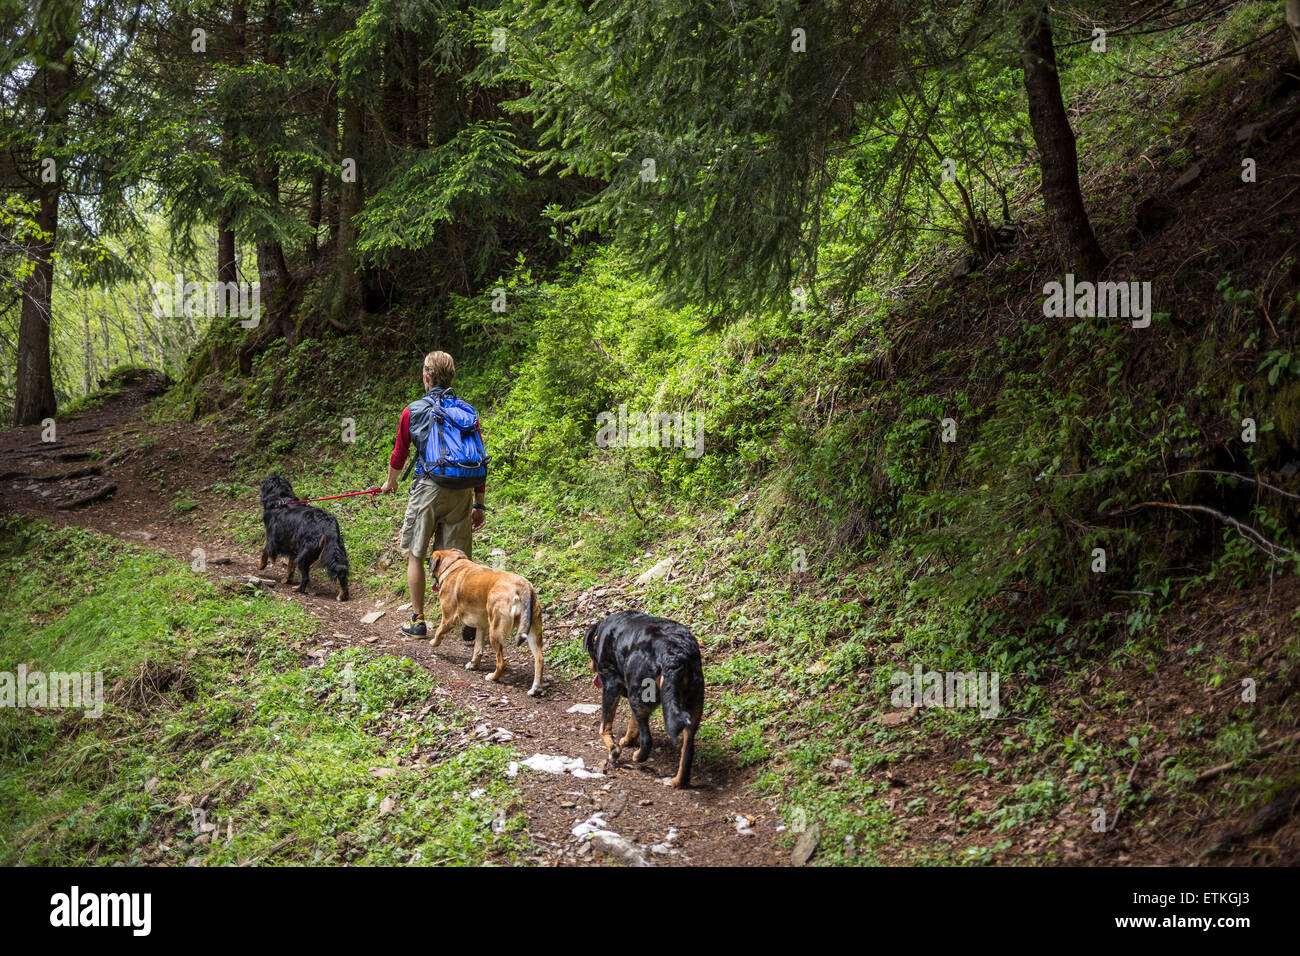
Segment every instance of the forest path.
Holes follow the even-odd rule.
[[[783,865],[791,858],[774,847],[781,823],[774,803],[751,790],[755,771],[738,767],[725,752],[712,761],[697,753],[691,789],[680,792],[662,784],[674,771],[676,753],[657,712],[652,721],[656,746],[646,765],[634,765],[627,756],[613,772],[605,772],[597,715],[568,712],[574,704],[599,704],[599,693],[589,679],[559,680],[547,666],[543,696],[527,697],[531,674],[525,648],[509,648],[502,683],[486,683],[483,672],[466,671],[470,648],[455,635],[436,649],[399,633],[404,617],[394,602],[378,601],[354,584],[349,603],[336,602],[329,577],[318,572],[307,596],[282,583],[264,585],[277,599],[297,601],[319,620],[315,633],[302,635],[300,650],[305,664],[322,659],[337,647],[355,646],[411,658],[433,676],[440,690],[469,716],[464,738],[508,740],[524,759],[537,753],[582,758],[587,769],[604,775],[590,778],[518,769],[530,839],[539,852],[533,862],[544,865],[599,865],[622,860],[622,849],[600,852],[572,834],[573,827],[597,815],[652,865]],[[142,412],[156,390],[146,383],[125,389],[98,408],[57,424],[57,442],[44,443],[39,425],[0,432],[0,512],[37,516],[59,525],[76,525],[162,551],[189,565],[194,547],[203,547],[209,577],[272,580],[272,569],[258,571],[259,554],[247,554],[230,541],[220,508],[197,493],[226,475],[235,457],[207,439],[197,424],[146,422]],[[604,614],[609,588],[597,588],[588,597],[581,622],[572,616],[544,622],[546,648]],[[169,501],[184,490],[200,505],[183,519]],[[750,833],[738,833],[737,815],[753,818]],[[363,625],[360,618],[378,609],[386,612],[376,623]],[[260,510],[256,488],[250,487],[248,508]],[[194,516],[205,529],[197,540]]]

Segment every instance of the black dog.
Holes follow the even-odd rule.
[[[339,586],[338,601],[348,601],[348,582],[349,564],[338,523],[334,516],[320,508],[291,503],[298,499],[289,481],[280,475],[272,475],[262,483],[261,492],[266,541],[258,568],[265,569],[269,560],[272,564],[281,556],[288,557],[289,565],[284,584],[290,584],[296,567],[301,576],[300,593],[307,593],[309,567],[318,559]]]
[[[603,689],[601,735],[608,750],[610,762],[616,765],[621,747],[640,742],[633,759],[639,763],[648,759],[653,744],[648,720],[656,705],[662,700],[666,729],[680,749],[679,766],[671,786],[681,788],[689,786],[695,736],[701,720],[705,689],[700,648],[691,631],[681,623],[636,612],[621,612],[607,616],[588,630],[584,644],[597,676],[594,683]],[[611,732],[620,695],[627,698],[633,714],[624,738],[616,745]]]

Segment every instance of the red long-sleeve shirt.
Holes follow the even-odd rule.
[[[410,410],[408,406],[403,409],[399,422],[394,449],[390,458],[390,468],[400,471],[404,467],[411,449],[410,420]],[[474,489],[477,494],[485,493],[485,481]],[[476,426],[476,431],[478,431],[481,439],[481,429]]]

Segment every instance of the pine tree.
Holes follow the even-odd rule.
[[[505,76],[527,88],[510,106],[536,122],[543,145],[537,156],[542,168],[597,178],[607,184],[593,199],[566,214],[579,225],[617,237],[679,294],[720,310],[788,299],[794,280],[814,277],[820,236],[827,225],[829,192],[849,169],[872,208],[850,205],[867,234],[849,238],[872,257],[888,246],[904,252],[936,208],[947,209],[974,251],[988,249],[990,228],[971,186],[956,179],[951,200],[934,169],[956,158],[945,150],[1006,153],[989,128],[985,88],[1022,62],[1028,115],[1039,149],[1049,214],[1079,271],[1095,273],[1105,264],[1079,193],[1077,153],[1061,99],[1051,27],[1039,0],[977,0],[944,4],[895,0],[830,0],[812,6],[792,0],[745,0],[702,8],[681,0],[646,5],[626,0],[507,0],[493,19],[515,38]],[[979,168],[970,179],[990,178]]]
[[[127,146],[113,125],[118,91],[108,78],[134,36],[138,20],[132,7],[109,2],[90,7],[58,0],[42,0],[31,8],[12,3],[0,4],[0,31],[11,40],[0,65],[4,115],[0,119],[0,155],[5,156],[0,182],[25,194],[24,225],[20,230],[24,262],[18,271],[21,299],[17,338],[13,423],[32,425],[56,413],[51,336],[56,256],[83,263],[88,276],[102,278],[123,271],[125,266],[102,253],[95,230],[125,229],[125,184],[112,174]],[[63,214],[71,204],[76,214],[67,226]],[[89,216],[77,204],[84,203],[94,211]]]

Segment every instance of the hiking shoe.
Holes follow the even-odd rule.
[[[476,641],[476,628],[463,625],[461,637],[463,642],[472,643]]]
[[[404,634],[414,637],[423,637],[427,636],[427,629],[424,615],[412,614],[410,622],[402,626],[401,629]]]

